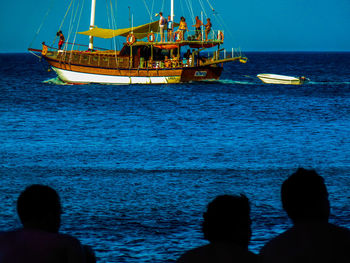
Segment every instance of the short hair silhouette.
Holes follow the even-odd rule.
[[[330,206],[328,198],[328,193],[323,178],[317,174],[314,170],[309,170],[302,168],[300,168],[282,183],[281,194],[282,204],[289,217],[295,222],[313,219],[327,221],[330,213]]]
[[[204,220],[202,226],[202,230],[204,234],[204,238],[208,240],[209,244],[190,249],[180,256],[177,261],[179,263],[198,263],[196,262],[209,263],[226,262],[257,263],[258,259],[257,255],[247,249],[252,233],[251,229],[250,206],[248,198],[243,195],[220,195],[208,204],[206,212],[203,214]]]
[[[48,186],[35,184],[26,188],[20,195],[17,201],[17,210],[20,220],[24,227],[28,227],[42,229],[49,232],[58,232],[60,226],[61,206],[60,200],[59,196],[56,191]]]
[[[207,205],[207,211],[203,214],[204,220],[202,230],[204,234],[204,238],[211,242],[233,242],[247,248],[251,235],[250,205],[248,198],[244,195],[235,196],[231,195],[222,195],[217,197]]]
[[[96,262],[94,251],[89,247],[84,245],[76,238],[67,234],[59,233],[62,212],[60,199],[58,193],[49,186],[36,184],[26,187],[17,200],[17,213],[24,228],[21,228],[0,233],[0,263],[27,262]]]
[[[308,170],[300,167],[299,169],[283,182],[281,190],[281,197],[283,207],[293,222],[293,226],[278,235],[266,243],[260,251],[260,259],[262,263],[279,263],[283,262],[294,263],[314,262],[321,263],[350,262],[350,255],[349,251],[350,245],[350,231],[347,229],[328,222],[330,211],[330,204],[328,198],[328,194],[324,179],[313,170]]]

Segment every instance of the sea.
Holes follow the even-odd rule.
[[[331,206],[330,222],[350,229],[350,53],[322,52],[247,52],[248,62],[227,64],[219,81],[165,85],[66,85],[58,80],[45,62],[29,53],[0,53],[0,232],[21,227],[16,211],[16,200],[25,187],[37,183],[51,186],[59,193],[63,207],[61,232],[71,234],[94,249],[98,262],[173,262],[185,251],[207,243],[201,231],[202,215],[210,201],[221,194],[244,194],[250,199],[253,237],[248,248],[257,254],[267,241],[293,225],[281,207],[280,190],[282,182],[300,167],[314,169],[326,180]],[[264,84],[255,76],[261,73],[268,73],[307,77],[311,81],[300,86]]]

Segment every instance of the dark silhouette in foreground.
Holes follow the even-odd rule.
[[[17,211],[23,228],[12,231],[0,233],[0,263],[9,263],[63,263],[70,262],[75,263],[96,262],[95,256],[91,248],[81,245],[79,240],[69,235],[58,233],[61,222],[61,205],[59,197],[55,190],[47,186],[41,185],[31,185],[24,190],[20,195],[17,201]]]
[[[243,263],[248,262],[257,262],[257,256],[248,250],[248,246],[251,236],[250,204],[248,198],[243,195],[237,196],[224,195],[216,197],[208,206],[206,211],[203,216],[204,220],[202,230],[204,234],[204,238],[208,240],[210,244],[193,249],[187,252],[180,257],[177,262],[182,263],[200,262],[203,263],[226,263],[239,262]]]
[[[324,183],[324,179],[313,170],[308,170],[300,168],[285,181],[282,186],[281,193],[282,203],[283,207],[293,222],[293,227],[273,239],[264,246],[260,252],[262,262],[271,263],[277,262],[292,263],[321,263],[350,262],[350,230],[328,223],[330,208],[327,189]]]

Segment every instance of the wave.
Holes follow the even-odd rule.
[[[350,82],[348,81],[343,81],[345,82],[339,81],[310,81],[305,84],[316,85],[350,85]]]
[[[231,84],[250,85],[255,85],[264,84],[266,83],[261,82],[257,80],[257,81],[252,80],[248,81],[235,80],[229,79],[224,79],[220,80],[214,82],[216,83],[227,84]],[[348,81],[310,81],[303,84],[304,85],[350,85],[350,82]],[[272,85],[274,84],[265,84],[267,85]]]
[[[205,81],[209,83],[222,84],[231,84],[248,85],[252,85],[265,84],[261,82],[260,82],[256,79],[252,77],[246,76],[247,78],[251,78],[251,80],[235,80],[229,79],[211,80]],[[304,84],[305,85],[350,85],[350,82],[348,81],[310,81]],[[51,84],[56,85],[75,85],[64,82],[57,77],[53,78],[43,81],[43,83]]]
[[[216,81],[217,83],[226,84],[233,84],[248,85],[254,85],[258,84],[257,82],[249,81],[234,80],[228,79],[223,79]]]
[[[61,80],[57,77],[55,78],[54,78],[43,81],[43,83],[58,85],[74,85],[72,84],[66,83]]]

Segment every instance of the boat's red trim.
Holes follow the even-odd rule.
[[[42,51],[42,50],[30,48],[27,49],[30,51],[41,53]]]
[[[208,48],[216,46],[218,44],[208,43],[206,44],[189,44],[189,47],[192,48]]]
[[[172,44],[174,45],[169,45],[163,44],[165,45],[154,45],[154,47],[162,49],[168,49],[166,50],[174,49],[178,48],[178,45]]]

